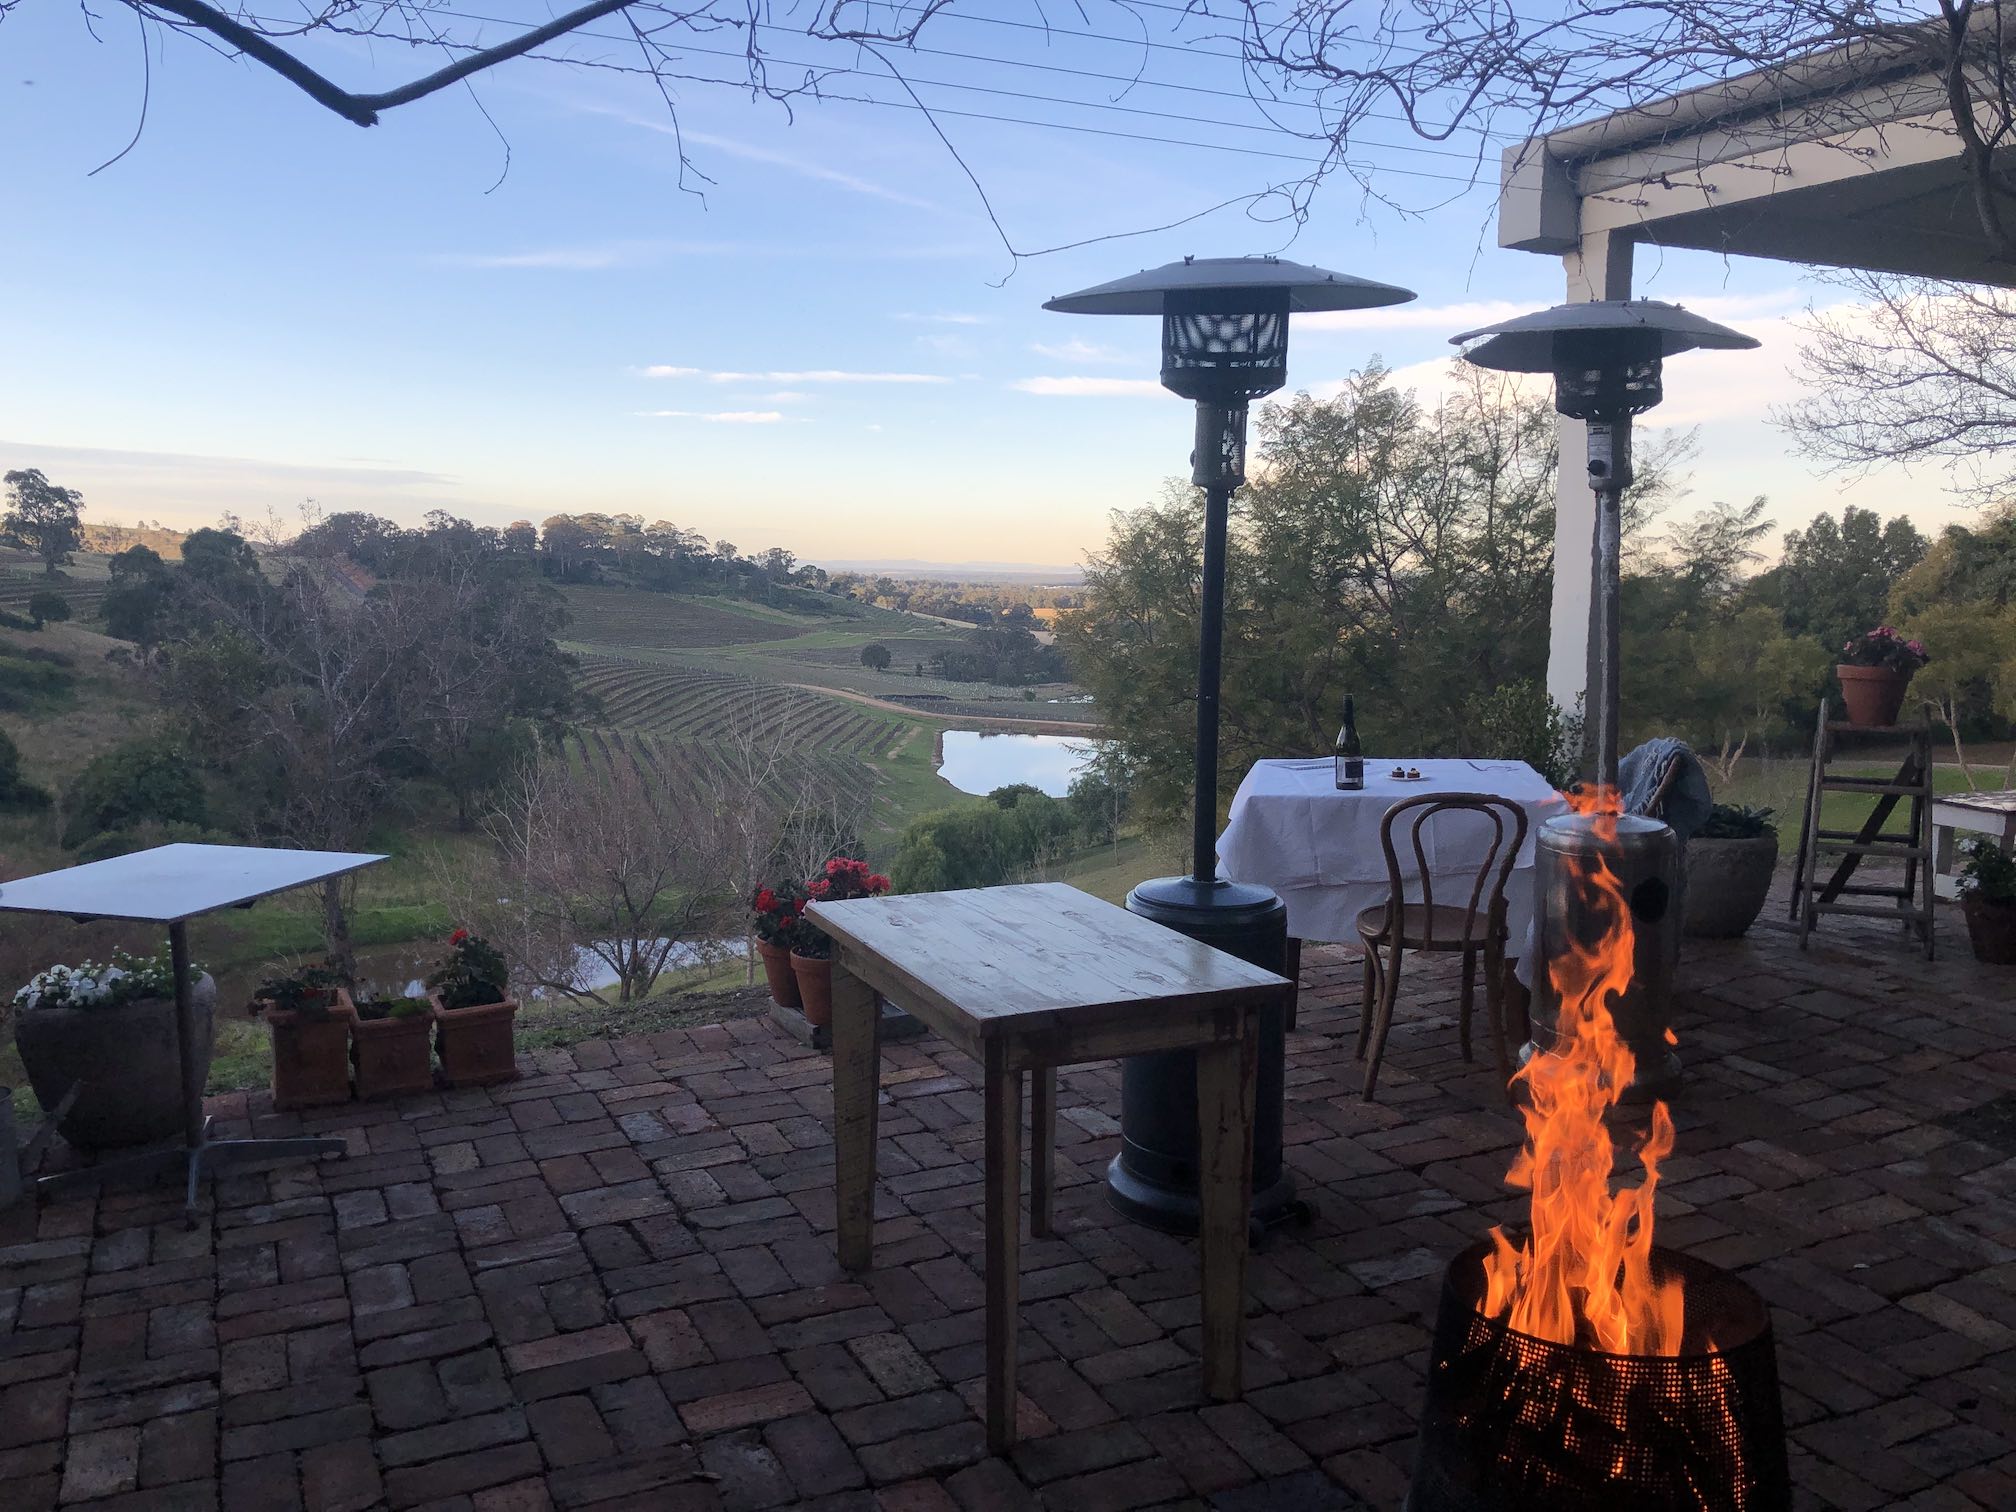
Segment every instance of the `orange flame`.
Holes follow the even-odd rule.
[[[1612,1191],[1613,1146],[1605,1118],[1633,1077],[1636,1059],[1616,1031],[1609,1006],[1631,983],[1636,933],[1620,881],[1600,852],[1570,859],[1578,911],[1598,925],[1549,966],[1560,1007],[1552,1051],[1535,1054],[1513,1077],[1526,1085],[1525,1143],[1507,1175],[1508,1184],[1531,1191],[1531,1232],[1522,1248],[1494,1227],[1492,1252],[1485,1260],[1485,1315],[1505,1318],[1514,1329],[1549,1341],[1629,1354],[1678,1354],[1682,1340],[1684,1300],[1680,1281],[1656,1282],[1650,1264],[1658,1164],[1673,1149],[1673,1124],[1664,1102],[1654,1105],[1650,1134],[1638,1153],[1646,1175],[1639,1187]],[[1614,789],[1568,799],[1575,811],[1597,815],[1597,838],[1611,841],[1620,807]]]

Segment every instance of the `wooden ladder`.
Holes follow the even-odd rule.
[[[1931,808],[1934,800],[1930,724],[1872,727],[1831,720],[1829,704],[1823,699],[1818,716],[1791,901],[1791,918],[1798,923],[1802,951],[1821,914],[1836,914],[1897,920],[1906,931],[1916,931],[1928,961],[1934,954]],[[1893,778],[1832,775],[1828,768],[1838,757],[1835,738],[1844,733],[1900,736],[1910,741],[1910,751]],[[1829,792],[1873,795],[1877,801],[1868,817],[1857,831],[1822,828],[1823,805]],[[1902,881],[1853,881],[1864,859],[1902,864]],[[1886,827],[1901,798],[1909,800],[1909,828],[1898,832]],[[1822,857],[1839,857],[1830,876],[1820,881]]]

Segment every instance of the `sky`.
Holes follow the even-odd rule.
[[[872,58],[775,34],[777,59],[856,68],[790,109],[719,83],[670,80],[670,106],[649,80],[615,70],[638,53],[608,26],[572,45],[575,64],[522,59],[360,130],[262,69],[156,30],[112,10],[91,31],[78,7],[30,0],[0,21],[0,167],[12,210],[0,297],[0,465],[37,468],[85,494],[88,520],[174,524],[361,508],[408,523],[439,507],[488,525],[588,509],[666,519],[752,551],[783,545],[809,561],[1070,566],[1102,543],[1110,512],[1149,502],[1188,465],[1188,407],[1156,385],[1156,321],[1046,314],[1044,298],[1184,256],[1270,252],[1416,289],[1415,304],[1295,323],[1289,386],[1323,394],[1376,356],[1428,396],[1443,382],[1450,334],[1563,298],[1559,260],[1496,248],[1490,189],[1465,186],[1479,150],[1494,182],[1497,142],[1424,143],[1390,121],[1368,125],[1357,151],[1386,205],[1333,180],[1299,229],[1236,206],[1140,235],[1300,172],[1311,146],[1268,124],[1209,39],[1180,48],[1113,5],[1089,4],[1064,36],[1009,23],[1029,11],[995,0],[940,17],[905,67],[928,120]],[[1935,527],[1957,517],[1937,474],[1818,477],[1764,417],[1791,394],[1792,317],[1833,297],[1788,265],[1639,249],[1637,294],[1677,300],[1761,337],[1762,351],[1674,358],[1657,423],[1700,427],[1688,510],[1767,493],[1781,529],[1851,501]],[[381,87],[440,65],[439,55],[336,37],[299,43],[303,58],[353,88]],[[739,76],[736,33],[694,38],[676,71],[719,80]],[[1018,261],[1003,238],[1024,251],[1111,237]]]

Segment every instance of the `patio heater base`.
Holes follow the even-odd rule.
[[[1198,1229],[1196,1088],[1193,1052],[1156,1052],[1123,1060],[1121,1151],[1108,1166],[1107,1193],[1110,1203],[1128,1218],[1168,1233],[1195,1234]],[[1154,879],[1138,885],[1125,900],[1128,910],[1267,970],[1287,974],[1286,907],[1268,888],[1219,880],[1204,884],[1186,876]],[[1253,1137],[1253,1227],[1256,1232],[1313,1216],[1282,1163],[1283,1085],[1287,1008],[1284,1004],[1260,1015]]]

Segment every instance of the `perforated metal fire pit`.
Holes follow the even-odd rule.
[[[1445,1275],[1407,1512],[1776,1512],[1791,1505],[1775,1350],[1767,1309],[1749,1285],[1707,1263],[1654,1247],[1652,1268],[1659,1281],[1678,1277],[1685,1287],[1687,1324],[1682,1350],[1675,1356],[1618,1355],[1540,1340],[1480,1314],[1488,1240],[1458,1254]]]

